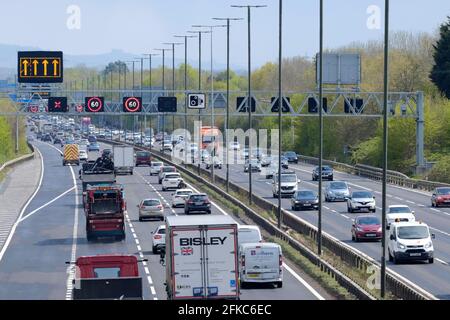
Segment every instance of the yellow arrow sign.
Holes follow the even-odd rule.
[[[59,61],[56,59],[55,58],[52,62],[53,66],[53,75],[56,76],[58,75],[58,70],[57,65],[58,67]]]
[[[23,75],[26,76],[28,75],[28,66],[29,62],[27,60],[23,60],[22,62],[23,66]]]
[[[39,63],[38,60],[33,60],[32,63],[34,67],[34,75],[38,75],[38,72],[37,67]]]
[[[47,61],[49,60],[43,60],[42,62],[43,66],[43,70],[44,76],[47,76],[47,67],[49,62]]]

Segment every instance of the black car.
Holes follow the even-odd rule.
[[[191,194],[187,199],[185,204],[185,208],[184,212],[186,215],[192,212],[204,213],[211,214],[211,204],[207,195],[205,194]]]
[[[329,166],[322,166],[322,179],[326,179],[330,181],[333,181],[333,169]],[[313,181],[317,181],[319,178],[319,167],[317,167],[313,170],[312,175],[312,179]]]
[[[309,190],[300,190],[296,192],[295,192],[292,198],[291,199],[291,206],[294,211],[305,209],[318,209],[318,203],[319,201],[317,192]]]
[[[60,138],[56,137],[55,139],[54,137],[53,143],[56,144],[61,144],[62,142]]]
[[[50,134],[47,134],[43,136],[42,139],[43,142],[52,142],[52,138],[51,138]]]
[[[103,157],[107,157],[111,158],[112,156],[112,150],[110,149],[104,149],[102,152],[101,156]]]
[[[287,159],[289,163],[293,163],[298,164],[298,158],[297,154],[293,151],[288,151],[284,153],[284,155]]]

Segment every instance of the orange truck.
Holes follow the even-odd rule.
[[[114,255],[106,255],[86,256],[78,257],[75,263],[76,270],[73,282],[72,298],[75,300],[89,300],[93,299],[100,300],[106,299],[119,300],[143,300],[142,279],[139,274],[138,262],[147,261],[147,259],[139,260],[133,255],[112,254]]]
[[[208,126],[202,126],[200,129],[201,145],[201,149],[207,149],[211,151],[215,150],[214,154],[218,154],[220,150],[220,143],[222,139],[219,140],[222,134],[218,127],[212,126],[214,127]]]

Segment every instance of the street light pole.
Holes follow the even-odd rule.
[[[199,72],[198,86],[199,94],[201,91],[201,46],[202,34],[205,33],[211,33],[208,31],[187,31],[190,33],[198,33],[199,41],[199,68],[198,72]],[[197,165],[198,172],[199,177],[200,175],[200,152],[202,140],[199,133],[200,142],[199,140],[198,151],[198,167]],[[201,109],[199,109],[198,120],[200,124],[201,118]]]
[[[186,35],[182,36],[176,35],[173,37],[180,38],[184,38],[185,55],[184,70],[184,82],[185,98],[185,102],[184,113],[185,111],[184,120],[184,147],[183,151],[184,155],[184,162],[185,168],[187,165],[187,113],[188,97],[187,86],[188,88],[187,78],[187,74],[188,54],[187,56],[188,48],[188,38],[194,38],[197,36],[188,36]]]
[[[265,5],[233,5],[230,7],[241,8],[247,8],[248,36],[248,95],[246,103],[248,113],[249,141],[249,191],[248,199],[250,206],[252,203],[252,169],[251,165],[252,145],[252,135],[251,131],[252,127],[252,110],[251,105],[252,107],[251,84],[251,8],[259,8],[268,7]]]
[[[156,49],[154,50],[162,51],[162,85],[163,93],[165,96],[165,53],[166,51],[170,51],[170,49],[164,48],[162,49]],[[163,127],[162,129],[163,133],[163,137],[162,144],[164,148],[165,134],[165,115],[163,112]],[[164,149],[162,149],[163,151],[164,153]]]
[[[230,87],[230,21],[233,20],[233,21],[244,20],[241,18],[213,18],[214,20],[223,21],[227,21],[227,66],[226,97],[227,101],[226,112],[225,126],[224,147],[226,158],[225,157],[226,165],[226,191],[229,192],[229,152],[228,148],[229,140],[228,142],[229,119],[229,109]]]
[[[211,132],[213,132],[215,124],[215,118],[214,111],[215,113],[214,98],[214,85],[213,62],[213,29],[216,28],[223,27],[227,27],[227,25],[194,25],[191,27],[200,28],[210,28],[210,44],[211,46],[210,51],[211,55],[210,59],[211,75],[211,99],[210,103],[211,109]],[[214,160],[216,153],[216,141],[214,140],[213,144],[213,148],[211,158],[212,158],[211,165],[211,179],[213,183],[215,182],[214,167]]]
[[[283,16],[282,5],[283,1],[279,0],[279,50],[278,73],[278,127],[279,131],[278,152],[278,206],[277,210],[278,212],[277,216],[278,228],[281,228],[282,224],[281,196],[281,163],[282,141],[282,122],[281,120],[283,100],[282,89],[282,30]]]
[[[171,45],[172,47],[172,86],[173,96],[175,96],[176,83],[175,82],[175,45],[181,45],[184,43],[174,42],[171,42],[167,43],[163,43],[166,45]],[[172,132],[175,131],[175,116],[176,115],[172,114]],[[173,136],[172,139],[173,141]]]
[[[150,107],[152,99],[152,56],[156,56],[159,54],[154,54],[148,53],[150,54],[143,54],[149,58],[147,58],[149,61],[149,86],[150,90],[149,97],[149,107]],[[153,131],[151,127],[151,117],[150,120],[150,143],[149,148],[151,152],[152,150],[152,131]],[[144,109],[144,115],[145,129],[147,126],[147,113]]]
[[[386,196],[387,192],[387,180],[388,158],[388,107],[389,73],[389,0],[385,0],[385,15],[384,60],[384,94],[383,99],[384,103],[383,126],[383,170],[382,193],[382,242],[381,269],[381,297],[384,298],[386,289],[386,250],[385,246],[386,242],[386,212],[387,200]]]
[[[319,46],[319,107],[319,164],[318,162],[319,169],[319,173],[318,192],[319,198],[318,221],[318,255],[322,255],[322,213],[323,209],[322,196],[322,175],[323,153],[323,0],[320,0],[320,17]]]

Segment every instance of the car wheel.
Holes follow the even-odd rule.
[[[428,259],[429,264],[433,264],[434,262],[434,258],[429,258],[431,259]]]
[[[273,193],[273,198],[277,198],[277,195]]]
[[[157,254],[157,248],[154,246],[152,246],[152,252],[153,254]]]
[[[280,282],[276,282],[277,289],[278,288],[282,288],[283,284],[282,281],[278,281]]]
[[[372,213],[375,213],[376,211],[376,209],[371,210]]]
[[[355,242],[359,242],[360,240],[356,235],[355,238]]]
[[[354,241],[355,241],[355,238],[352,232],[351,240]]]
[[[142,222],[143,220],[143,218],[141,217],[139,217],[139,221]]]
[[[347,212],[350,213],[351,213],[350,207],[348,205],[347,207]]]
[[[163,187],[162,186],[162,191],[166,191],[167,190]]]
[[[392,257],[393,260],[391,261],[395,264],[399,264],[400,263],[399,259],[396,258],[395,252],[393,252]]]
[[[434,204],[431,200],[431,206],[434,207],[436,206]]]
[[[388,250],[388,258],[391,263],[393,260],[393,258],[389,249]]]

